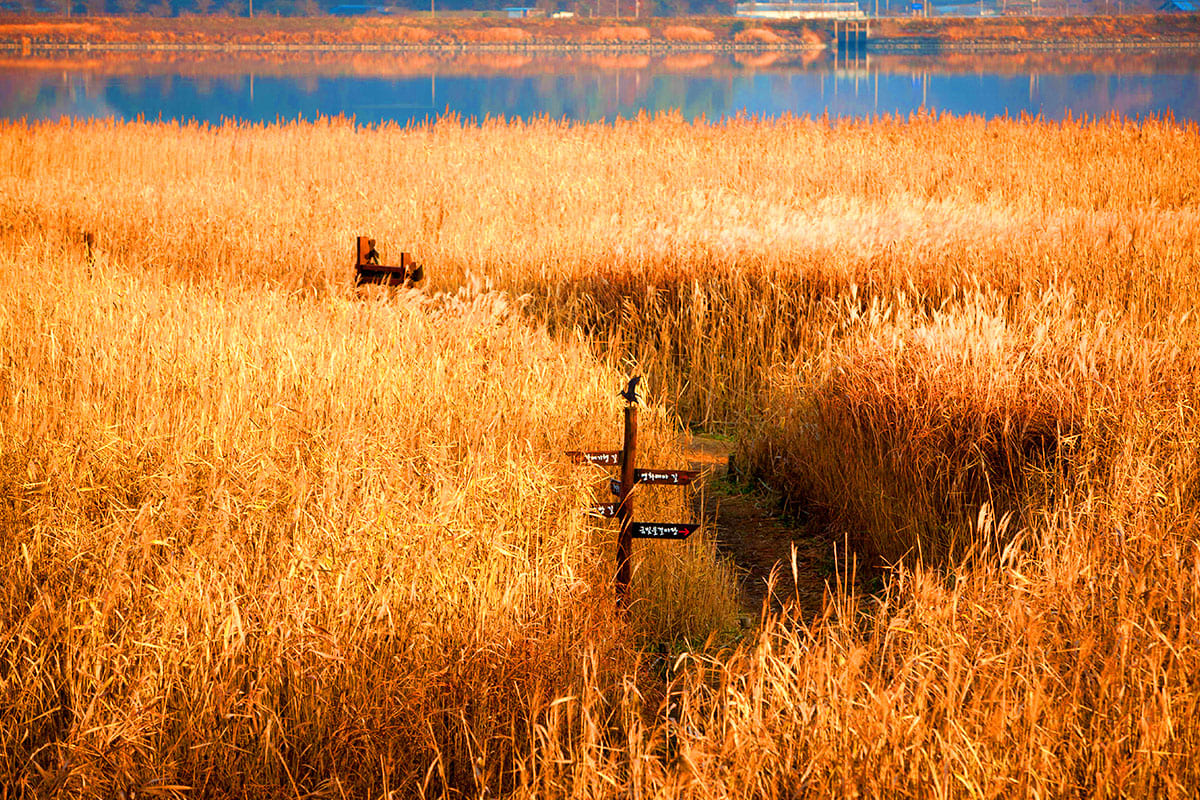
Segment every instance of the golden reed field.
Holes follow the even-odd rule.
[[[1194,797],[1200,790],[1200,319],[1200,130],[1174,121],[914,119],[848,123],[791,119],[693,124],[666,116],[603,124],[443,120],[427,126],[363,128],[344,120],[266,126],[115,123],[0,123],[0,797],[572,797],[584,798],[1011,797]],[[640,444],[647,463],[681,465],[687,427],[735,436],[741,469],[803,516],[839,559],[821,614],[807,619],[793,605],[740,633],[734,572],[707,537],[637,547],[633,605],[627,616],[613,607],[611,525],[579,513],[604,487],[602,471],[571,466],[561,451],[618,445],[621,383],[633,370],[650,376]],[[350,264],[357,234],[415,252],[431,276],[419,292],[355,292]],[[705,513],[664,495],[646,516]],[[856,582],[855,563],[882,578]]]

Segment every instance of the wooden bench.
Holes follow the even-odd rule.
[[[356,286],[371,284],[390,286],[412,286],[423,279],[423,268],[406,252],[401,252],[399,265],[384,265],[380,263],[380,257],[375,246],[375,240],[361,236],[357,238],[356,257]]]

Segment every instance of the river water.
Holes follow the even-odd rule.
[[[1030,114],[1058,120],[1067,115],[1171,115],[1180,120],[1200,121],[1200,49],[1001,54],[869,55],[846,59],[824,52],[795,53],[650,55],[634,53],[557,56],[530,54],[290,54],[286,57],[209,54],[113,53],[68,57],[40,55],[0,58],[0,118],[36,120],[70,118],[163,119],[217,123],[225,119],[259,122],[344,115],[363,123],[419,121],[452,112],[466,118],[543,116],[592,121],[675,109],[688,119],[795,114],[839,118],[932,111],[986,116]]]

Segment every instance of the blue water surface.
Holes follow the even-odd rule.
[[[1030,54],[967,56],[866,55],[852,60],[825,53],[738,55],[683,54],[674,56],[616,55],[413,58],[395,54],[314,55],[274,59],[267,57],[141,57],[125,54],[86,58],[11,58],[0,64],[0,118],[39,120],[102,118],[221,122],[227,119],[256,122],[352,115],[359,123],[418,122],[448,113],[474,119],[551,117],[587,121],[633,117],[642,112],[677,111],[689,120],[744,116],[776,117],[784,114],[857,118],[926,111],[993,116],[1029,114],[1056,120],[1071,115],[1173,116],[1179,120],[1200,121],[1200,54],[1191,50],[1158,53]]]

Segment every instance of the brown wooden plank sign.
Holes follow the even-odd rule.
[[[620,462],[620,451],[567,451],[566,455],[569,456],[574,464],[591,464],[605,466],[617,466]]]
[[[675,485],[689,485],[700,475],[697,471],[674,470],[660,470],[638,469],[634,471],[636,483]]]
[[[660,523],[632,522],[629,527],[631,538],[670,540],[681,540],[685,539],[698,529],[701,525],[693,523]]]

